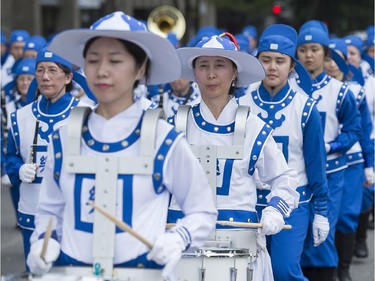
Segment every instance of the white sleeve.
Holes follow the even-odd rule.
[[[296,190],[299,184],[297,171],[288,167],[287,163],[281,151],[272,137],[269,137],[266,142],[256,164],[256,168],[261,182],[271,185],[271,191],[267,198],[268,203],[272,197],[277,196],[284,200],[288,205],[290,209],[288,213],[290,213],[294,209],[298,207],[299,198],[299,194]]]
[[[177,203],[181,208],[185,216],[178,222],[178,226],[183,226],[188,230],[191,240],[191,247],[200,247],[205,243],[212,231],[214,231],[217,218],[217,211],[210,185],[202,167],[198,160],[192,152],[185,138],[180,137],[176,140],[174,149],[170,156],[169,160],[166,164],[164,168],[165,181],[164,182],[167,188],[172,194]]]
[[[39,236],[45,232],[47,228],[50,218],[53,217],[54,221],[54,226],[53,231],[56,231],[57,236],[60,241],[62,233],[62,220],[65,203],[64,202],[64,197],[60,188],[54,179],[54,154],[53,147],[51,139],[47,151],[47,157],[44,174],[40,189],[38,206],[36,215],[35,216],[35,229],[31,237],[30,242],[32,243],[39,239]]]

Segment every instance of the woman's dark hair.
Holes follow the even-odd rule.
[[[145,73],[146,81],[147,83],[147,78],[149,73],[150,63],[150,59],[149,61],[146,52],[139,46],[129,41],[117,38],[113,38],[121,42],[125,48],[134,58],[136,62],[136,65],[138,69],[142,67],[143,63],[146,61]],[[87,52],[92,43],[100,37],[93,37],[86,43],[83,52],[83,57],[85,58],[87,54]],[[133,89],[137,87],[139,83],[139,80],[134,83]]]
[[[236,86],[238,77],[237,79],[237,76],[230,88],[229,91],[228,95],[233,95],[237,87]],[[194,59],[192,63],[192,68],[195,69],[196,61],[198,58],[198,57]],[[236,71],[237,69],[237,65],[230,59],[229,59],[232,63],[233,66]]]
[[[70,68],[64,65],[57,63],[56,64],[57,66],[62,69],[65,74],[68,75],[72,73],[72,72]],[[72,81],[74,80],[71,80],[66,86],[66,92],[70,92],[72,91],[74,87],[73,88],[73,83]]]
[[[327,46],[323,46],[324,52],[324,58],[328,58],[327,57],[331,58],[331,51],[329,47]]]

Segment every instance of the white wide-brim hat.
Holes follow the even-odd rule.
[[[166,39],[153,33],[149,32],[144,24],[136,19],[119,11],[108,15],[98,20],[88,29],[74,29],[61,32],[54,37],[48,48],[49,49],[72,63],[80,67],[84,66],[83,50],[89,39],[96,37],[107,37],[121,39],[134,43],[143,49],[146,53],[150,60],[150,68],[149,75],[147,79],[147,84],[161,84],[170,82],[180,78],[181,70],[181,63],[178,55],[173,45]]]
[[[238,74],[236,86],[248,86],[248,85],[264,79],[265,77],[265,72],[262,65],[258,59],[248,53],[240,52],[232,41],[224,37],[218,36],[217,35],[204,39],[198,43],[195,47],[186,47],[177,49],[177,51],[182,63],[182,78],[189,80],[195,81],[195,76],[193,66],[193,60],[202,56],[218,56],[227,58],[233,61],[236,65]]]

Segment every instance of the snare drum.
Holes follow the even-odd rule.
[[[88,276],[68,275],[56,273],[49,273],[39,276],[34,276],[30,274],[16,275],[10,275],[2,276],[2,281],[104,281],[104,279],[98,278],[94,276]]]
[[[253,264],[256,260],[258,256],[256,240],[256,233],[252,231],[232,230],[217,230],[215,236],[216,240],[208,241],[203,248],[193,251],[188,251],[184,253],[180,261],[175,268],[175,274],[178,281],[245,281],[252,280],[253,270]]]
[[[185,253],[175,269],[177,280],[182,281],[236,281],[234,280],[241,281],[252,280],[252,268],[251,263],[254,261],[248,249],[232,249],[210,248],[202,248],[196,251]]]
[[[110,280],[99,277],[93,275],[93,267],[88,267],[72,266],[70,267],[52,267],[50,272],[41,276],[34,276],[30,274],[16,275],[10,275],[2,276],[2,281],[105,281],[144,281],[148,280],[157,281],[162,281],[161,270],[156,269],[134,268],[113,268],[113,276]]]

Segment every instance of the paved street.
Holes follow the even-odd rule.
[[[24,261],[21,236],[20,231],[15,228],[15,215],[10,201],[9,190],[5,188],[1,188],[1,275],[10,274],[21,274],[24,270]],[[374,231],[368,231],[368,244],[370,251],[370,256],[366,259],[362,259],[354,258],[351,269],[351,274],[354,281],[374,281]]]

